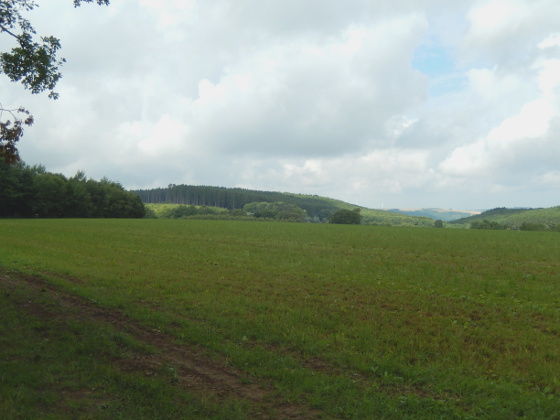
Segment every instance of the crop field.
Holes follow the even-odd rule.
[[[193,419],[560,419],[560,237],[558,233],[201,220],[0,220],[0,418]]]

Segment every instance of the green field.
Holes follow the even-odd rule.
[[[560,417],[560,242],[555,232],[491,231],[261,222],[186,220],[90,220],[0,220],[0,418],[150,418],[235,419],[239,418],[462,419],[555,419]]]

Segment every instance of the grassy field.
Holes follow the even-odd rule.
[[[557,233],[403,228],[392,227],[187,220],[0,220],[0,418],[236,418],[467,419],[554,419],[560,417],[560,242]]]

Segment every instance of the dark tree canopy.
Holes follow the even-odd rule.
[[[360,224],[362,220],[362,216],[360,213],[360,208],[355,208],[357,209],[351,210],[342,209],[337,211],[332,215],[330,219],[330,223],[337,224]]]
[[[0,52],[0,72],[6,75],[11,81],[20,83],[34,94],[49,91],[48,98],[57,99],[59,94],[54,91],[55,86],[62,76],[59,68],[66,61],[56,56],[61,46],[60,39],[53,36],[38,36],[32,24],[23,14],[37,8],[38,4],[32,0],[0,0],[0,34],[12,37],[15,44],[9,52]],[[8,163],[15,163],[20,159],[16,144],[23,135],[25,125],[30,126],[35,122],[29,111],[20,106],[14,107],[5,107],[0,101],[0,159]],[[72,0],[75,8],[84,3],[96,3],[100,5],[108,5],[110,0]]]
[[[21,217],[62,218],[66,217],[83,218],[139,218],[145,216],[145,208],[139,197],[135,194],[126,191],[119,183],[110,181],[104,178],[100,181],[86,178],[84,172],[78,172],[75,176],[68,178],[61,174],[50,173],[42,166],[28,166],[21,162],[11,165],[0,161],[0,217]]]

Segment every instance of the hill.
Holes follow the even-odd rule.
[[[471,216],[458,219],[451,222],[451,223],[456,224],[460,224],[471,223],[475,221],[479,221],[486,220],[495,222],[500,223],[504,223],[507,219],[509,217],[516,214],[523,213],[532,209],[520,208],[496,208],[482,212],[476,215]]]
[[[543,225],[549,230],[560,230],[560,206],[549,208],[528,210],[524,212],[513,214],[506,219],[506,225],[512,228],[523,228],[524,225]]]
[[[166,188],[159,188],[144,190],[130,190],[134,194],[138,195],[143,202],[153,209],[153,205],[166,203],[178,205],[199,206],[226,209],[232,212],[243,208],[247,205],[253,203],[288,203],[306,211],[307,216],[306,220],[313,222],[326,222],[332,214],[338,210],[343,209],[351,210],[359,207],[363,218],[363,223],[372,224],[418,226],[433,226],[433,220],[427,217],[413,216],[390,211],[370,209],[354,205],[340,200],[312,195],[297,194],[284,192],[263,191],[240,188],[234,188],[203,186],[179,185],[171,184]]]
[[[515,208],[511,209],[505,208],[497,208],[483,212],[478,215],[456,220],[450,223],[457,224],[470,224],[470,225],[487,222],[497,227],[512,229],[535,230],[556,230],[560,229],[560,206],[548,208],[532,209]]]
[[[428,208],[421,208],[419,209],[390,209],[389,211],[400,213],[412,216],[428,217],[435,220],[440,220],[449,222],[471,216],[480,214],[480,211],[458,210],[450,209]]]

